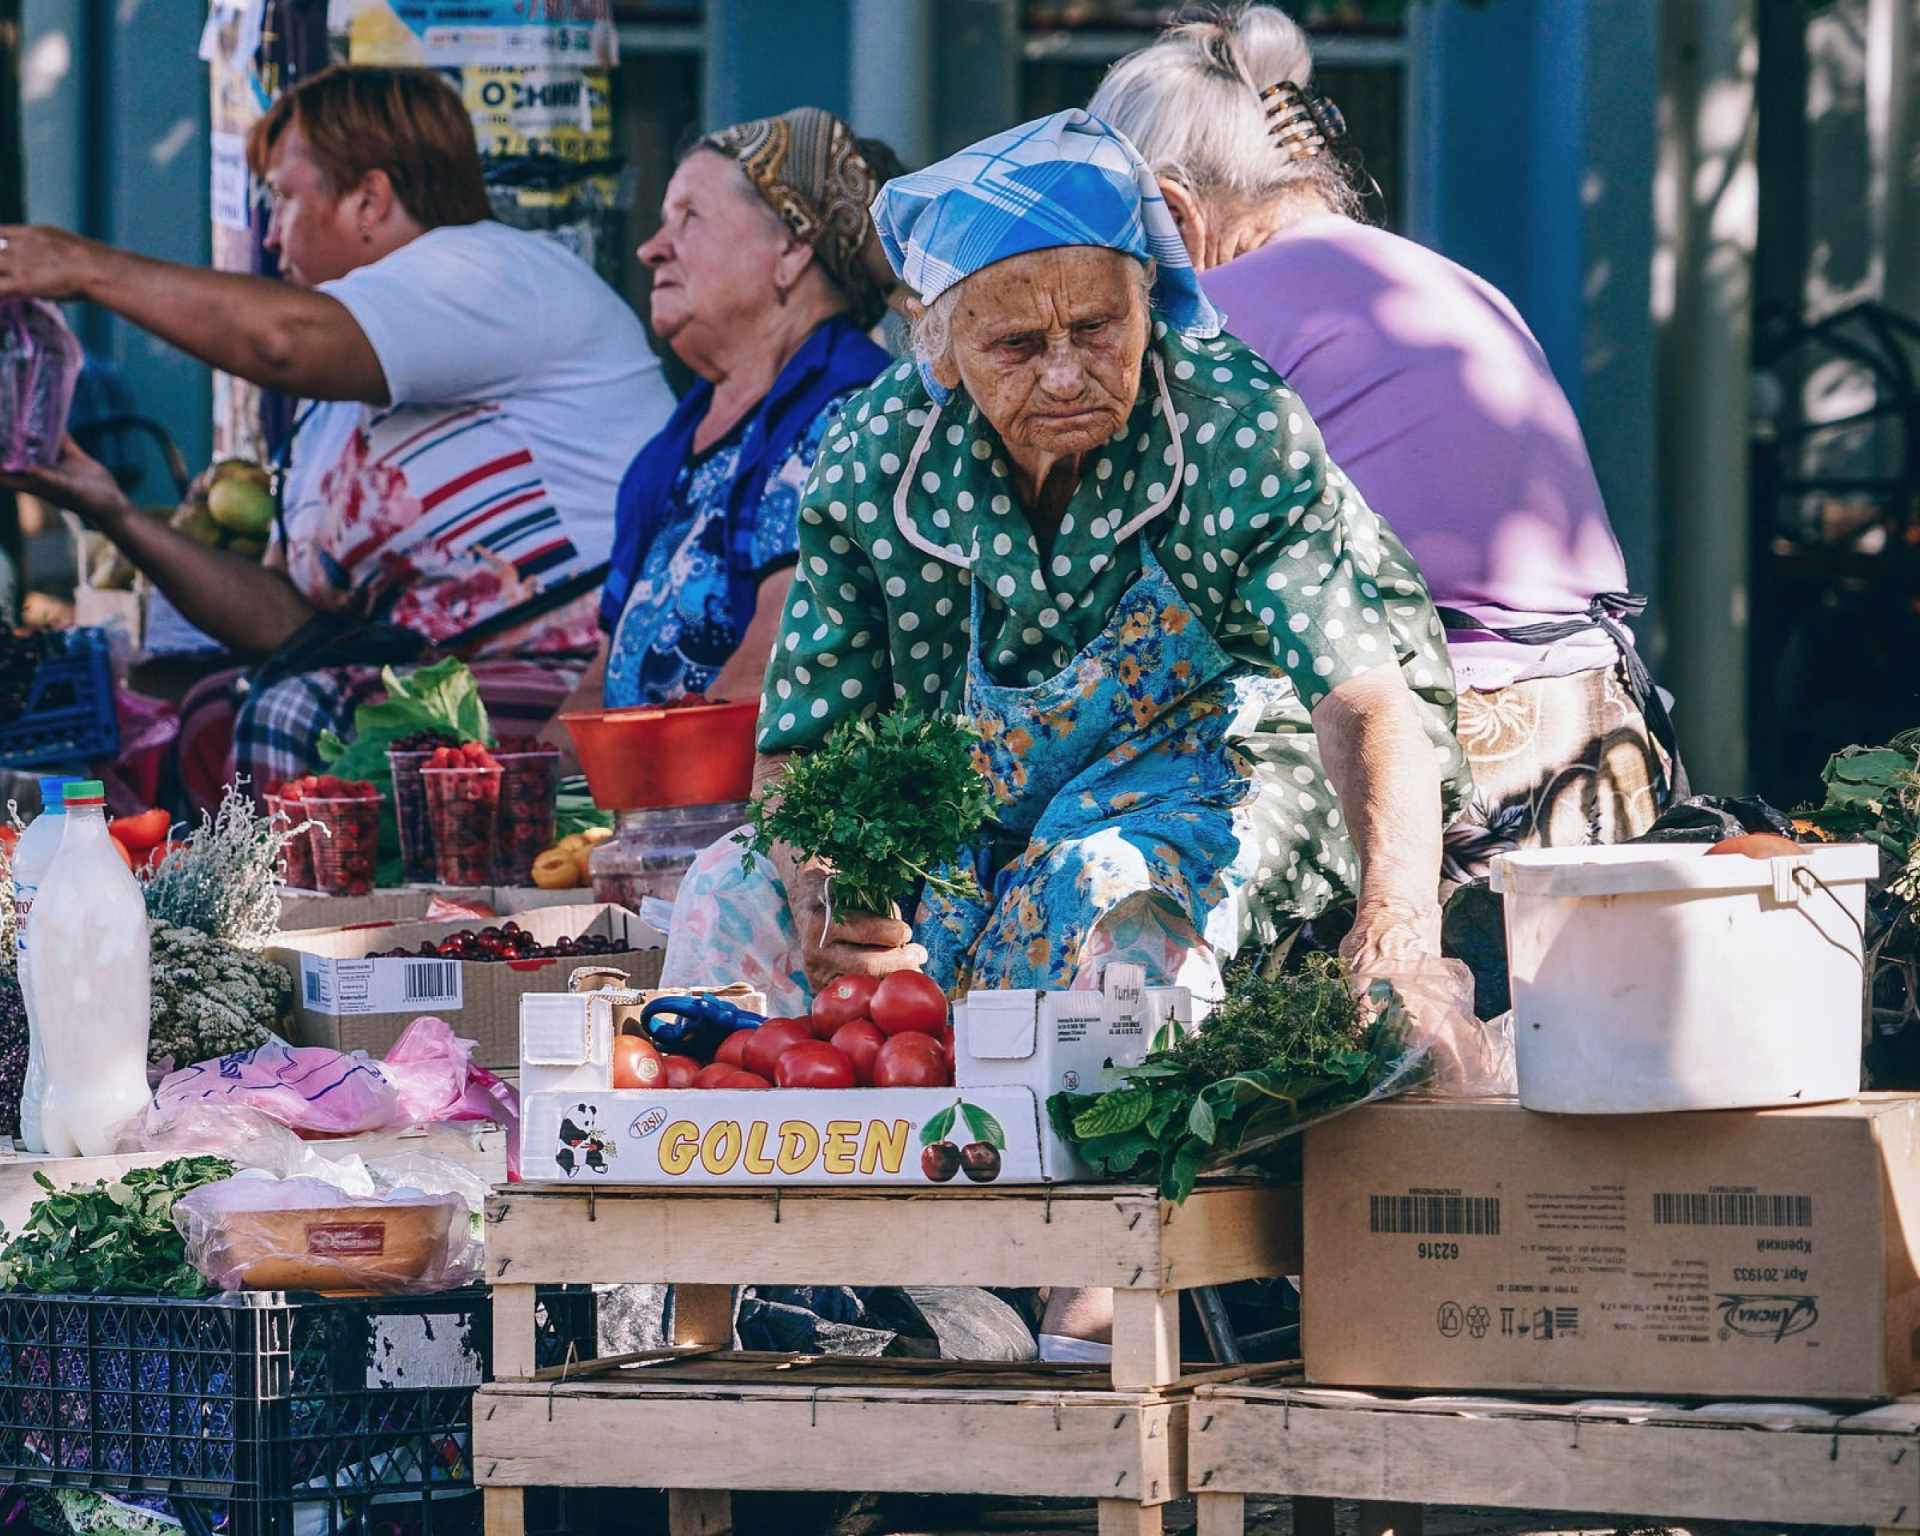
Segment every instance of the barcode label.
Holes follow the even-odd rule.
[[[333,1017],[405,1012],[410,1009],[430,1008],[443,1013],[459,1011],[464,1005],[462,964],[453,960],[388,958],[351,960],[309,955],[301,957],[301,1003],[307,1010]]]
[[[1737,1192],[1656,1193],[1653,1197],[1653,1220],[1656,1225],[1807,1228],[1813,1226],[1812,1196],[1804,1195]]]
[[[1437,1195],[1377,1195],[1369,1195],[1369,1231],[1376,1234],[1424,1236],[1498,1236],[1500,1232],[1500,1197]]]
[[[407,1004],[435,1004],[460,997],[458,962],[449,960],[406,961],[403,997]]]

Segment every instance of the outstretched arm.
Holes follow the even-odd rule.
[[[285,282],[157,261],[47,227],[0,226],[0,296],[90,301],[115,312],[211,366],[298,398],[388,404],[389,387],[374,349],[348,309],[333,297]]]

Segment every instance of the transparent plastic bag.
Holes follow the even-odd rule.
[[[473,1233],[473,1214],[463,1194],[426,1192],[401,1185],[375,1197],[356,1197],[318,1178],[277,1179],[255,1171],[201,1187],[174,1203],[173,1220],[195,1268],[221,1290],[258,1289],[426,1294],[477,1283],[482,1273],[482,1248]]]
[[[0,300],[0,471],[16,471],[52,463],[58,459],[75,388],[84,360],[83,348],[55,306],[39,299]]]
[[[1389,970],[1373,972],[1373,980],[1389,983],[1409,1015],[1409,1037],[1416,1043],[1409,1064],[1425,1063],[1417,1075],[1422,1093],[1428,1097],[1471,1098],[1510,1096],[1517,1092],[1510,1014],[1485,1022],[1476,1017],[1474,977],[1469,967],[1455,959],[1422,956],[1400,961]]]

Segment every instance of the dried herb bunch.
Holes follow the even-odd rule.
[[[291,832],[274,827],[239,784],[228,784],[216,814],[206,815],[181,848],[172,851],[146,883],[148,916],[168,926],[193,929],[242,949],[259,950],[270,941],[279,924],[279,858]]]

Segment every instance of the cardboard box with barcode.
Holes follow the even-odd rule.
[[[512,1068],[518,1060],[518,1022],[522,997],[566,991],[570,971],[584,960],[576,956],[504,961],[459,961],[426,957],[371,959],[372,953],[436,942],[458,932],[483,930],[498,918],[437,923],[415,922],[283,932],[268,954],[291,972],[294,984],[294,1037],[297,1042],[382,1055],[415,1017],[431,1014],[445,1018],[458,1034],[478,1042],[477,1061],[493,1069]],[[626,909],[604,903],[541,908],[519,914],[513,919],[544,945],[567,936],[604,935],[616,941],[613,953],[584,957],[625,971],[634,985],[650,985],[660,974],[665,937]]]
[[[624,992],[523,1000],[521,1012],[522,1178],[528,1181],[698,1185],[841,1184],[1039,1183],[1089,1178],[1091,1172],[1050,1128],[1045,1101],[1056,1090],[1092,1091],[1108,1082],[1110,1067],[1137,1064],[1156,1038],[1193,1021],[1193,1006],[1185,988],[1148,989],[1138,966],[1109,966],[1100,991],[975,991],[955,1005],[956,1087],[759,1090],[614,1090],[610,1085],[615,1017],[631,1007]],[[977,1153],[965,1172],[955,1156],[979,1142],[994,1154]]]
[[[1853,1102],[1779,1110],[1585,1117],[1534,1114],[1510,1102],[1399,1101],[1359,1109],[1306,1132],[1303,1339],[1308,1379],[1326,1385],[1456,1391],[1525,1390],[1784,1399],[1883,1400],[1920,1383],[1920,1098],[1873,1094]]]

